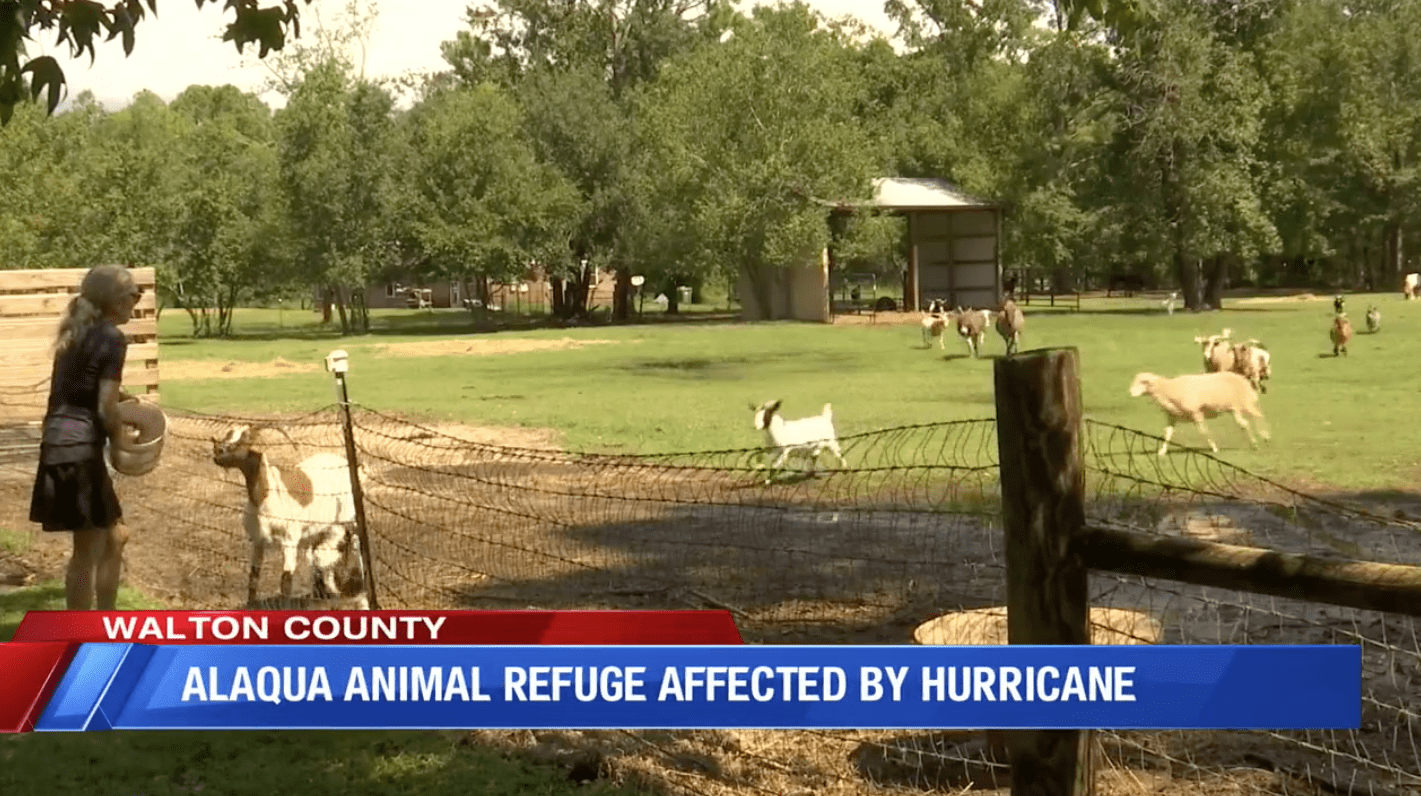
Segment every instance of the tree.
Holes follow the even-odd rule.
[[[747,278],[762,310],[774,317],[781,313],[768,299],[784,268],[817,256],[828,241],[827,211],[819,200],[859,199],[868,195],[871,177],[880,167],[872,141],[854,116],[865,90],[851,44],[802,3],[772,8],[756,7],[753,19],[739,19],[728,43],[700,49],[667,63],[642,100],[638,149],[642,154],[639,220],[642,262],[669,261],[662,272],[682,276],[698,273]]]
[[[20,57],[26,54],[25,42],[34,40],[34,33],[57,29],[57,44],[68,43],[74,58],[88,51],[93,61],[96,57],[95,38],[106,33],[105,42],[120,37],[125,55],[131,54],[136,43],[137,26],[149,12],[157,16],[157,0],[118,0],[111,6],[105,6],[96,0],[0,0],[0,125],[7,125],[18,103],[28,95],[32,101],[47,92],[47,112],[52,114],[63,99],[67,81],[62,69],[52,56],[39,56],[21,64]],[[225,27],[223,40],[232,42],[240,54],[248,44],[259,44],[259,58],[284,47],[288,28],[299,37],[299,0],[283,0],[280,6],[261,7],[256,0],[226,0],[223,9],[233,9],[236,18]],[[214,0],[195,0],[199,9]],[[30,75],[28,88],[24,85],[26,73]]]
[[[631,112],[625,98],[637,87],[653,83],[666,60],[714,42],[735,14],[724,0],[495,0],[467,11],[468,29],[442,45],[444,57],[463,86],[492,82],[510,89],[524,108],[527,129],[540,159],[558,168],[581,191],[583,212],[566,251],[546,263],[553,292],[553,311],[563,317],[583,314],[599,267],[614,267],[617,277],[612,316],[625,321],[630,312],[631,270],[625,239],[628,235]]]
[[[582,213],[576,189],[553,167],[538,160],[525,137],[520,109],[499,87],[487,84],[474,88],[455,88],[434,92],[410,111],[406,120],[410,150],[419,154],[406,176],[411,201],[407,209],[424,264],[422,274],[463,281],[474,275],[506,281],[523,278],[530,261],[544,262],[566,255],[574,225]]]

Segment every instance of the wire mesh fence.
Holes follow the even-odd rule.
[[[913,643],[915,628],[933,617],[1006,605],[995,422],[990,419],[926,424],[843,437],[847,466],[767,481],[759,449],[619,456],[500,445],[496,435],[451,423],[420,423],[357,407],[353,424],[382,608],[728,608],[749,640],[795,643]],[[1361,730],[1323,733],[1099,733],[1102,792],[1208,792],[1421,794],[1417,713],[1421,649],[1413,619],[1094,572],[1092,607],[1146,614],[1157,627],[1156,643],[1345,643],[1363,646],[1366,702]],[[1194,451],[1157,456],[1159,437],[1088,420],[1085,445],[1089,522],[1161,535],[1182,536],[1312,554],[1421,565],[1421,532],[1405,515],[1305,494]],[[333,409],[286,417],[215,416],[169,408],[169,435],[159,468],[138,480],[116,476],[134,541],[128,552],[129,582],[178,608],[234,608],[246,603],[249,550],[240,519],[250,487],[241,471],[214,463],[214,443],[242,424],[260,429],[257,446],[286,469],[312,453],[345,451],[338,412]],[[855,792],[867,781],[882,787],[957,789],[1005,785],[1005,763],[977,733],[695,733],[554,733],[583,748],[602,747],[629,766],[642,759],[687,792]],[[1,525],[23,529],[34,470],[33,455],[0,462]],[[1003,623],[985,620],[978,636],[955,643],[1003,643]],[[274,594],[280,567],[269,563],[261,574],[260,593]],[[484,734],[514,744],[523,734]]]

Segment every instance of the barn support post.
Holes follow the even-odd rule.
[[[364,505],[364,496],[359,474],[359,462],[355,442],[346,377],[348,369],[348,356],[344,350],[335,350],[327,356],[325,362],[327,370],[334,374],[338,401],[342,411],[343,433],[356,519],[356,530],[361,546],[365,590],[369,610],[380,610],[377,596],[376,579],[373,563],[373,554]]]
[[[1000,359],[993,364],[1007,576],[1008,643],[1013,644],[1048,645],[1089,645],[1088,570],[1072,545],[1085,528],[1082,423],[1078,349],[1070,348],[1032,350]],[[1090,732],[1076,729],[1004,732],[1011,755],[1011,796],[1090,796],[1094,787]]]

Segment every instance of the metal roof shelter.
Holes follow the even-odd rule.
[[[906,215],[909,227],[909,262],[904,286],[905,306],[920,309],[933,299],[942,299],[951,307],[997,307],[1003,295],[1000,250],[1002,219],[1006,204],[972,197],[945,180],[933,178],[874,178],[872,200],[824,202],[836,214],[867,212]]]

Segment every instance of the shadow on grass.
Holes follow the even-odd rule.
[[[1080,314],[1099,315],[1168,315],[1162,307],[1147,307],[1117,308],[1099,308],[1093,307],[1080,309]],[[1224,311],[1231,313],[1261,313],[1276,312],[1280,308],[1272,307],[1239,306],[1225,303]],[[1205,315],[1219,310],[1204,310],[1192,311],[1176,307],[1175,315],[1191,314],[1196,315]]]
[[[358,732],[354,731],[206,731],[202,732],[156,731],[127,733],[30,734],[0,738],[0,789],[8,796],[78,793],[227,796],[267,796],[290,791],[295,784],[304,796],[363,794],[418,794],[426,796],[543,794],[547,796],[590,792],[587,787],[570,782],[567,770],[506,757],[493,749],[464,743],[459,733],[431,731]],[[637,790],[596,786],[591,792],[632,796]]]
[[[239,324],[232,334],[221,339],[260,342],[284,340],[327,341],[359,337],[414,336],[442,336],[454,334],[489,333],[612,326],[665,325],[735,325],[742,322],[738,313],[706,310],[669,315],[661,313],[632,318],[624,322],[601,321],[568,323],[550,316],[519,316],[488,320],[477,319],[469,315],[449,312],[406,316],[384,316],[372,318],[370,330],[342,333],[338,323],[325,324],[309,323],[286,326],[265,322]],[[176,344],[180,340],[191,342],[193,338],[164,339],[163,345]]]

